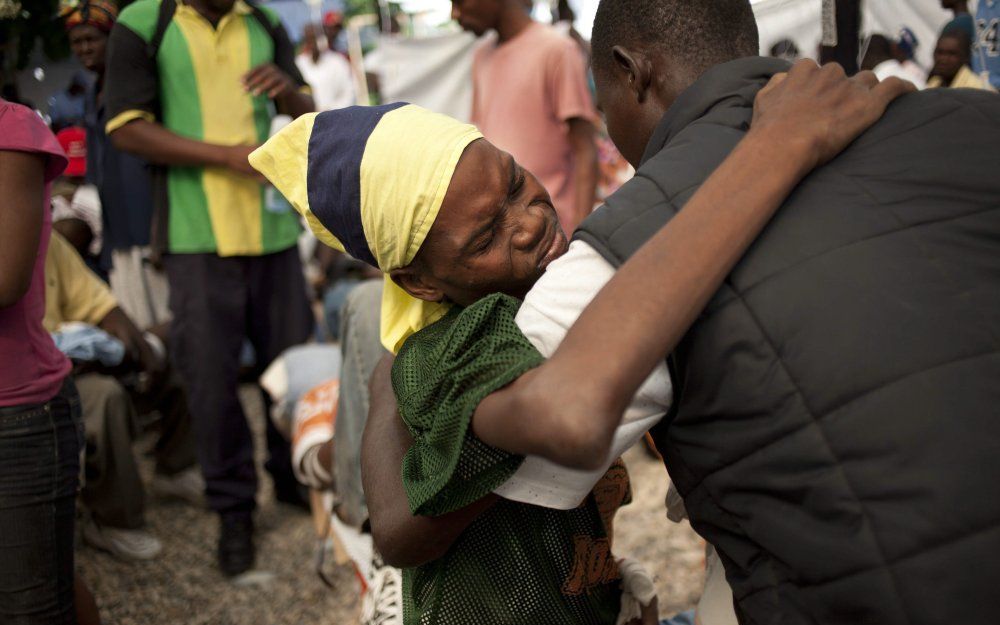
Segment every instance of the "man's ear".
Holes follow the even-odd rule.
[[[622,46],[613,46],[612,51],[615,68],[620,77],[627,82],[627,89],[634,94],[638,103],[644,103],[649,94],[653,79],[652,64],[646,55],[642,52],[631,50]]]
[[[445,295],[442,290],[428,283],[420,272],[415,270],[412,265],[403,268],[392,270],[389,274],[392,280],[401,288],[415,298],[430,302],[440,302],[445,299]]]

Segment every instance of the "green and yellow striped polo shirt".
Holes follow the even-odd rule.
[[[154,120],[178,135],[208,143],[226,145],[259,144],[267,140],[275,108],[266,95],[254,96],[244,90],[240,77],[259,65],[273,63],[303,85],[288,38],[273,11],[261,8],[280,36],[272,36],[243,0],[236,0],[232,10],[215,25],[181,0],[164,34],[155,59],[149,58],[149,46],[156,30],[161,0],[139,0],[123,10],[112,37],[107,94],[108,120],[106,129],[109,134],[135,119]],[[222,256],[259,255],[285,250],[295,244],[301,227],[294,211],[267,210],[264,186],[251,178],[218,167],[170,166],[166,175],[165,190],[169,211],[167,225],[167,250],[172,253],[217,253]]]

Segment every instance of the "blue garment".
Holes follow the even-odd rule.
[[[955,30],[959,30],[964,32],[969,35],[969,40],[974,46],[977,39],[976,34],[976,24],[972,14],[958,14],[954,19],[947,23],[945,27],[941,30],[943,34]]]
[[[153,198],[150,166],[145,161],[131,154],[123,152],[114,147],[104,130],[106,122],[106,111],[101,98],[99,81],[94,81],[86,90],[84,119],[87,141],[87,178],[98,188],[102,205],[103,245],[101,256],[101,267],[111,268],[111,251],[150,245],[153,214]]]
[[[680,613],[669,619],[660,621],[660,625],[695,625],[695,614],[694,609],[686,612]]]
[[[989,72],[989,80],[994,88],[1000,89],[1000,0],[980,0],[976,16],[977,38],[977,45],[973,48],[972,63],[973,71],[979,74],[985,70]]]
[[[106,367],[113,367],[121,364],[124,358],[125,351],[123,343],[97,327],[82,323],[69,323],[63,325],[59,331],[52,333],[52,337],[58,349],[70,359],[76,361],[97,362]]]
[[[286,391],[278,406],[282,414],[277,415],[283,420],[287,420],[290,424],[296,406],[301,397],[320,384],[340,378],[342,362],[340,346],[327,344],[308,344],[292,347],[282,353],[286,375],[287,385]]]
[[[71,126],[78,126],[83,123],[85,115],[85,94],[75,95],[66,90],[56,94],[49,99],[49,115],[53,128],[59,129]]]
[[[358,279],[350,277],[337,281],[333,286],[326,290],[323,296],[323,316],[326,330],[330,339],[334,341],[340,340],[340,327],[343,308],[351,291],[362,282]]]

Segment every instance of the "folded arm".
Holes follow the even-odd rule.
[[[110,136],[114,146],[120,150],[135,154],[150,162],[163,165],[186,166],[209,166],[222,167],[254,177],[259,177],[258,173],[249,166],[248,155],[257,147],[253,145],[226,146],[208,143],[181,136],[154,122],[145,119],[137,118],[112,131]]]
[[[399,568],[418,566],[442,557],[461,534],[476,518],[494,504],[497,498],[489,496],[461,510],[438,517],[415,516],[411,514],[402,481],[401,469],[403,458],[412,443],[412,439],[398,411],[390,377],[392,357],[387,355],[375,369],[370,382],[371,400],[369,414],[362,441],[362,478],[372,532],[376,548],[386,563]]]
[[[473,420],[474,431],[484,442],[512,453],[539,455],[569,467],[594,468],[603,463],[622,413],[637,389],[659,361],[672,351],[726,277],[787,196],[812,169],[833,157],[878,119],[892,100],[914,88],[903,81],[878,82],[869,72],[848,80],[837,65],[818,68],[813,62],[798,63],[786,77],[780,75],[758,95],[752,127],[743,140],[675,217],[626,262],[580,317],[550,360],[480,403]],[[592,371],[600,371],[599,382],[580,384],[580,380],[593,380]]]

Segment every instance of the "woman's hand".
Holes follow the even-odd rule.
[[[849,79],[840,65],[833,63],[820,67],[810,60],[803,60],[795,64],[789,72],[775,75],[756,97],[750,134],[771,133],[775,137],[783,137],[788,148],[794,152],[794,157],[802,159],[807,172],[829,161],[842,151],[861,134],[879,120],[890,103],[901,96],[917,90],[912,83],[893,77],[880,82],[871,71],[864,71]]]

